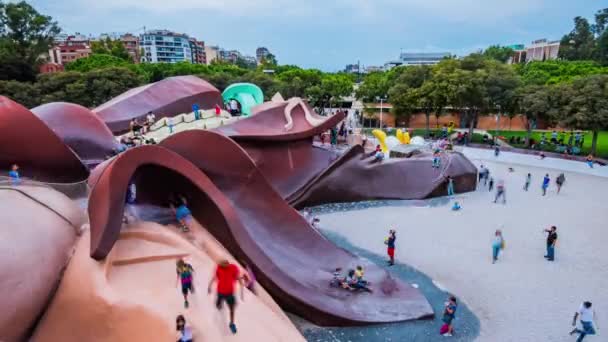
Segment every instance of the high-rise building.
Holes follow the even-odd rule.
[[[403,65],[403,62],[399,60],[400,61],[389,61],[384,64],[384,70],[389,70],[395,67],[397,67]]]
[[[199,64],[206,64],[206,62],[205,45],[203,41],[200,41],[194,38],[190,38],[189,42],[192,55],[192,63]]]
[[[219,47],[217,46],[207,46],[207,44],[204,48],[205,55],[206,59],[206,64],[211,64],[215,59],[216,61],[219,57]]]
[[[189,37],[187,35],[173,32],[166,30],[154,30],[152,31],[147,31],[140,36],[140,44],[143,48],[145,53],[142,57],[142,61],[154,63],[159,62],[173,63],[185,61],[189,62],[193,62],[192,57],[192,51],[190,47]]]
[[[412,53],[410,52],[400,53],[400,60],[404,66],[413,65],[433,65],[439,63],[443,59],[450,56],[451,54],[447,52],[441,52],[437,53],[433,52],[429,53],[425,52],[418,52]]]
[[[264,59],[265,59],[271,54],[269,50],[265,47],[258,47],[256,50],[256,59],[258,64],[261,64]]]
[[[219,52],[218,56],[220,60],[225,61],[231,63],[236,63],[239,58],[241,58],[241,55],[239,51],[235,50],[228,50],[220,49]]]
[[[526,50],[524,44],[512,44],[505,47],[512,48],[513,52],[512,56],[508,59],[507,63],[510,64],[515,64],[524,63],[526,60]]]
[[[49,52],[49,62],[63,65],[81,58],[87,57],[91,54],[90,41],[86,36],[77,33],[74,35],[70,35],[66,37],[62,37],[60,41],[56,41],[55,45]]]
[[[360,65],[358,64],[347,64],[344,71],[347,73],[359,73],[360,71]]]
[[[139,37],[133,35],[129,33],[123,34],[125,35],[120,36],[120,40],[131,57],[134,63],[139,63],[141,56],[140,57],[141,51]]]
[[[548,60],[557,59],[560,45],[560,41],[549,41],[545,39],[534,40],[530,45],[526,47],[526,62],[537,61],[543,61]]]

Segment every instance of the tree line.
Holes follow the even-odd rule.
[[[220,62],[209,65],[193,64],[185,62],[172,64],[164,63],[143,63],[135,64],[122,43],[108,38],[91,43],[92,53],[90,57],[79,59],[65,65],[66,72],[38,75],[38,69],[45,61],[45,56],[53,44],[53,37],[61,32],[57,23],[49,16],[41,14],[25,1],[17,3],[5,3],[0,0],[0,93],[9,97],[31,108],[40,104],[53,101],[68,101],[88,107],[94,107],[133,87],[179,75],[196,75],[208,81],[221,91],[231,83],[240,82],[251,82],[261,87],[268,98],[278,91],[285,97],[304,97],[316,106],[333,106],[344,96],[351,95],[354,76],[343,73],[327,73],[312,69],[304,69],[290,65],[278,66],[275,55],[268,55],[260,67],[238,59],[235,64]],[[273,74],[267,74],[263,70],[272,70]]]
[[[484,51],[459,59],[450,57],[433,66],[418,66],[398,67],[385,72],[375,72],[367,74],[355,95],[365,102],[373,102],[381,98],[391,103],[393,114],[406,118],[413,113],[422,112],[426,115],[428,130],[431,115],[439,116],[448,111],[458,111],[472,131],[479,115],[497,113],[511,118],[520,112],[528,118],[528,137],[538,121],[594,131],[593,149],[595,149],[598,131],[608,128],[607,107],[608,35],[607,30],[608,8],[596,13],[594,24],[589,24],[585,18],[574,18],[574,29],[563,37],[559,60],[512,65],[505,64],[513,52],[509,47],[492,46]],[[4,3],[0,0],[0,92],[31,108],[40,104],[55,101],[68,101],[88,107],[94,107],[131,88],[177,75],[195,75],[210,82],[221,91],[233,82],[251,82],[261,87],[267,98],[279,91],[286,98],[296,96],[306,98],[314,106],[332,107],[352,92],[355,76],[343,73],[327,73],[313,69],[304,69],[290,65],[277,65],[274,55],[261,66],[217,62],[207,65],[186,63],[144,63],[134,64],[123,45],[109,39],[93,43],[91,56],[66,64],[66,72],[39,75],[38,70],[56,35],[61,31],[58,25],[51,17],[39,13],[26,2]],[[270,75],[265,70],[273,70]]]

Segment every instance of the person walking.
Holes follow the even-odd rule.
[[[561,188],[565,182],[565,177],[564,173],[560,173],[560,174],[556,179],[557,190],[557,194],[559,194],[561,189]]]
[[[531,175],[529,172],[526,177],[524,187],[523,189],[526,191],[528,191],[531,181]]]
[[[244,300],[243,279],[240,275],[240,271],[236,265],[231,263],[227,260],[223,260],[219,262],[214,274],[211,279],[208,286],[208,293],[211,293],[211,288],[214,282],[217,282],[217,293],[216,306],[218,310],[221,309],[223,302],[226,302],[229,308],[230,314],[230,320],[229,327],[232,333],[236,334],[237,330],[234,319],[235,313],[236,299],[234,294],[235,292],[235,286],[238,281],[240,283],[241,293],[241,300]]]
[[[455,296],[450,296],[449,301],[445,303],[445,306],[443,314],[442,320],[444,324],[441,330],[443,335],[447,337],[453,336],[453,320],[455,319],[455,315],[457,308],[457,304]],[[447,331],[443,333],[444,330],[448,330]]]
[[[492,243],[492,247],[493,255],[492,264],[494,264],[498,259],[499,254],[502,249],[504,249],[504,239],[502,233],[503,232],[499,229],[495,231],[495,233],[494,238]]]
[[[189,327],[186,323],[185,317],[182,315],[178,315],[176,319],[176,329],[179,335],[178,338],[177,342],[192,342],[193,340],[193,335],[191,327]]]
[[[447,176],[447,192],[448,196],[453,196],[454,194],[454,188],[453,179],[451,176]]]
[[[188,296],[188,292],[194,294],[193,279],[192,275],[194,271],[193,267],[182,259],[178,259],[176,263],[176,267],[177,279],[181,282],[181,286],[182,292],[184,299],[184,307],[187,308],[189,307]]]
[[[387,239],[386,238],[385,243],[387,246],[387,252],[389,259],[388,263],[389,267],[394,265],[394,254],[395,250],[396,234],[395,230],[391,229],[390,231],[389,229],[389,235]]]
[[[543,179],[543,182],[541,188],[542,186],[542,195],[545,196],[546,194],[547,188],[548,188],[550,183],[550,179],[548,174],[547,173]]]
[[[491,192],[493,190],[494,186],[494,180],[491,176],[490,178],[489,176],[488,187],[489,192]]]
[[[556,226],[552,226],[548,229],[545,229],[544,232],[548,233],[546,241],[546,247],[547,253],[544,257],[549,261],[554,261],[555,253],[555,248],[558,236],[557,232],[556,231]]]
[[[505,185],[504,180],[500,179],[501,180],[498,180],[496,188],[496,194],[495,198],[494,203],[497,203],[498,199],[502,197],[503,204],[506,204],[506,198]]]
[[[581,305],[578,310],[575,314],[573,318],[572,326],[575,327],[570,333],[571,336],[576,333],[580,335],[579,336],[576,341],[579,342],[583,341],[584,337],[587,335],[595,335],[595,330],[593,321],[595,317],[595,312],[592,308],[592,303],[588,301],[584,301]],[[582,329],[576,328],[576,321],[580,318]]]

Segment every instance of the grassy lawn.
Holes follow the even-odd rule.
[[[597,147],[596,156],[604,158],[608,158],[608,130],[599,132]],[[510,137],[521,137],[523,142],[526,135],[526,131],[514,131],[502,130],[497,132],[499,137],[504,137],[507,142],[509,141]],[[584,142],[580,155],[586,156],[590,151],[592,140],[592,132],[587,132],[583,134]],[[547,141],[549,142],[551,138],[551,131],[533,131],[531,136],[536,142],[540,142],[542,133],[546,133]],[[413,129],[413,136],[424,136],[426,131],[423,127],[422,129]],[[472,142],[477,143],[482,143],[483,135],[475,133],[473,136]],[[554,152],[555,150],[555,146],[549,143],[543,147],[543,150]],[[374,128],[366,128],[362,131],[369,136]],[[441,135],[441,129],[431,129],[430,132],[435,132],[435,136]],[[396,135],[396,129],[392,129],[389,131],[383,130],[389,135]],[[568,131],[567,133],[563,134],[564,142],[567,143],[570,135]],[[524,144],[512,144],[513,147],[521,148],[525,148]],[[496,130],[487,130],[491,134],[495,134]],[[558,140],[562,137],[562,133],[558,132]]]
[[[608,157],[608,131],[599,131],[596,153],[597,157]],[[585,155],[589,154],[592,142],[592,132],[587,132],[583,134],[584,142],[581,151],[581,155]],[[508,142],[510,137],[520,137],[524,139],[526,135],[526,131],[498,131],[498,136],[503,137]],[[547,141],[551,140],[551,131],[533,131],[531,136],[536,142],[540,142],[542,133],[546,133]],[[549,144],[545,146],[544,150],[549,151],[554,151],[555,149],[553,145]],[[563,134],[564,142],[567,143],[570,135],[570,132]],[[524,144],[513,144],[514,147],[525,148]],[[489,133],[493,135],[496,131],[490,129]],[[562,137],[562,133],[558,132],[558,140]]]

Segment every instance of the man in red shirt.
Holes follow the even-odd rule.
[[[241,300],[244,300],[243,283],[243,279],[240,275],[239,268],[234,264],[232,264],[227,260],[220,261],[212,278],[209,283],[208,289],[208,293],[211,293],[211,288],[214,282],[217,281],[217,295],[216,306],[220,310],[224,301],[228,304],[230,312],[230,322],[229,327],[233,334],[237,332],[237,330],[234,321],[234,312],[236,301],[235,294],[235,285],[237,281],[241,284]]]

